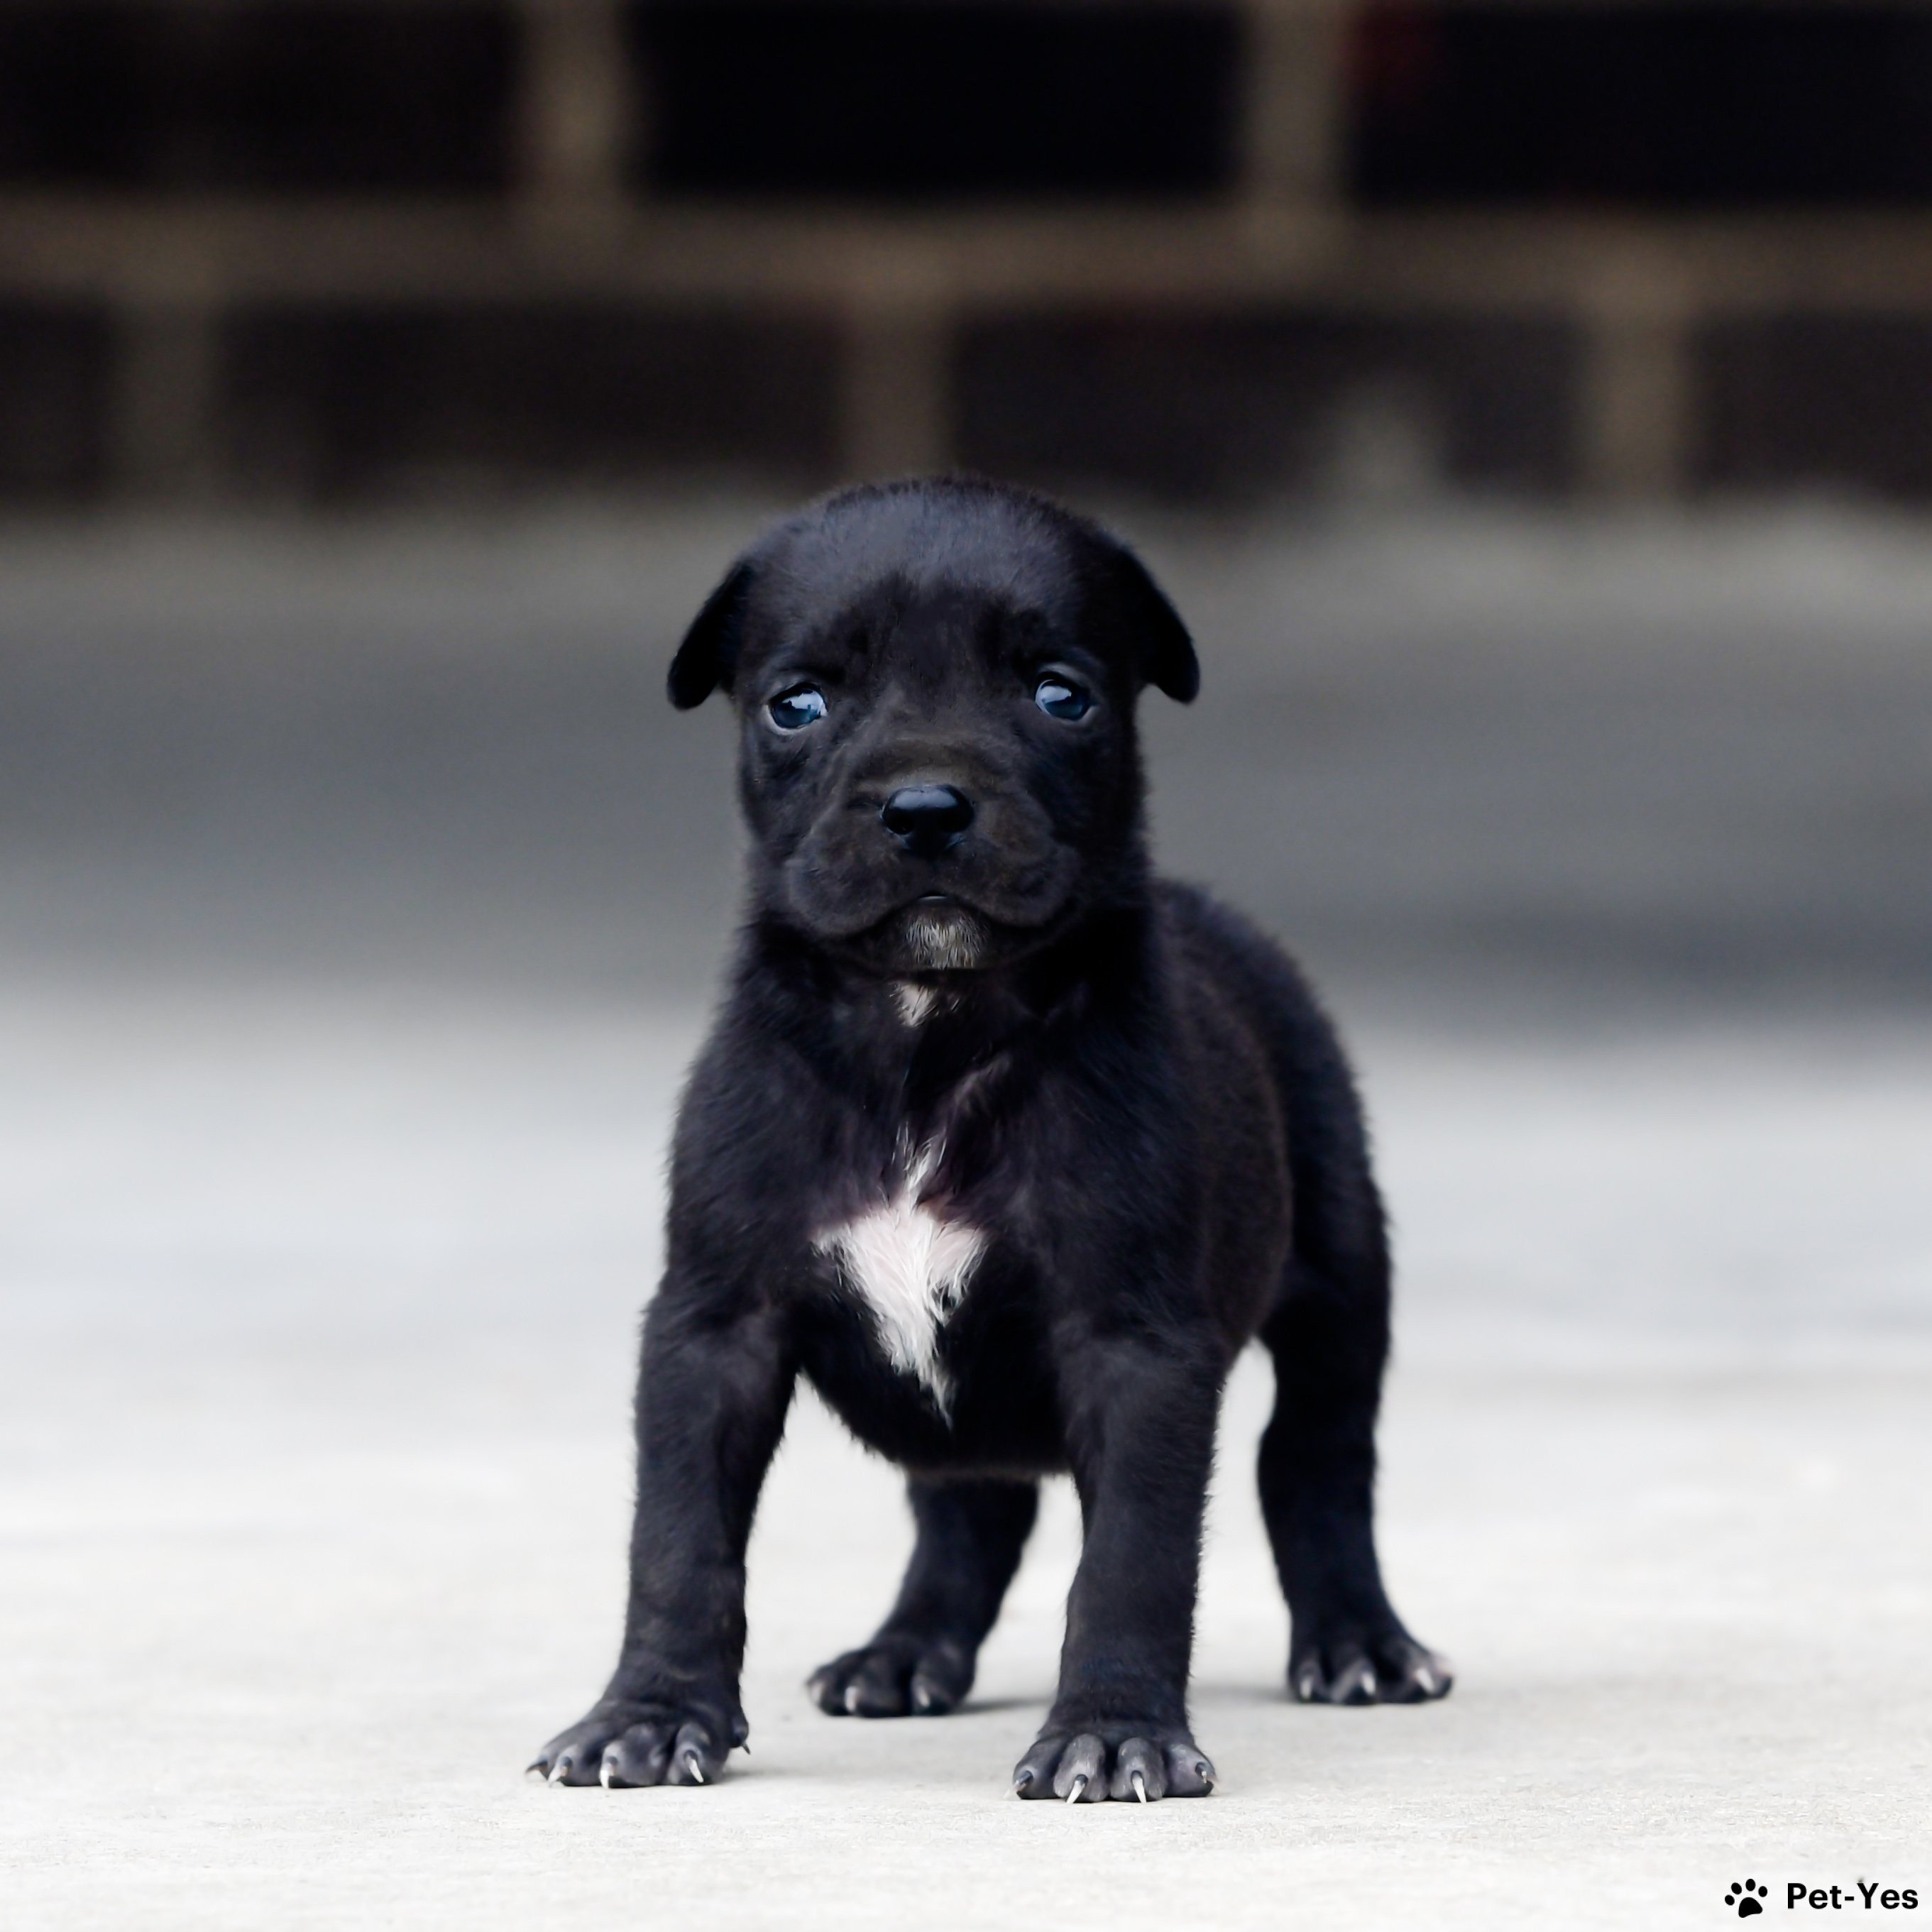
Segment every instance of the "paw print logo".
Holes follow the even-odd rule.
[[[1768,1895],[1765,1888],[1753,1880],[1748,1879],[1742,1882],[1733,1881],[1724,1900],[1726,1906],[1734,1906],[1738,1917],[1742,1918],[1762,1914],[1766,1909],[1761,1900]]]

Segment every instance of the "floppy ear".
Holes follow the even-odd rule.
[[[1178,702],[1188,703],[1197,695],[1200,681],[1198,664],[1190,634],[1178,613],[1138,556],[1118,541],[1108,537],[1106,539],[1118,616],[1137,644],[1142,678]]]
[[[669,668],[666,686],[671,704],[680,710],[693,709],[719,686],[730,692],[739,647],[744,606],[754,572],[749,562],[740,561],[711,594],[689,628]]]

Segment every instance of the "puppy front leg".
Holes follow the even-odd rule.
[[[617,1666],[604,1694],[586,1717],[547,1743],[530,1768],[554,1783],[619,1786],[711,1783],[748,1732],[738,1696],[745,1640],[745,1552],[758,1492],[782,1430],[794,1376],[775,1317],[763,1312],[722,1322],[687,1303],[671,1281],[652,1304],[646,1321],[638,1399],[638,1474],[626,1630]]]
[[[1088,1802],[1207,1795],[1214,1770],[1191,1736],[1186,1707],[1201,1535],[1220,1394],[1220,1367],[1213,1350],[1166,1336],[1097,1343],[1072,1366],[1071,1455],[1085,1525],[1083,1551],[1070,1595],[1058,1694],[1042,1733],[1014,1770],[1015,1789],[1021,1797]]]

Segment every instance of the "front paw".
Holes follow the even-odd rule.
[[[944,1714],[963,1702],[974,1679],[974,1652],[952,1639],[883,1630],[867,1645],[842,1655],[814,1672],[806,1687],[820,1708],[829,1714],[880,1717]]]
[[[1055,1798],[1072,1804],[1110,1799],[1150,1802],[1164,1797],[1200,1797],[1210,1793],[1216,1776],[1213,1766],[1186,1730],[1129,1720],[1078,1731],[1050,1729],[1042,1732],[1014,1769],[1014,1790],[1022,1798]]]
[[[702,1786],[717,1781],[730,1748],[744,1744],[748,1729],[736,1709],[698,1708],[686,1702],[650,1699],[602,1700],[583,1720],[551,1738],[527,1769],[550,1784],[580,1786],[599,1784],[608,1789],[668,1784]]]
[[[1449,1660],[1414,1640],[1400,1624],[1342,1622],[1305,1640],[1297,1633],[1292,1649],[1288,1678],[1292,1694],[1300,1702],[1364,1706],[1377,1702],[1412,1703],[1446,1697],[1455,1680]]]

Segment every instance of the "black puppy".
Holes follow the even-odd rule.
[[[1070,1470],[1085,1523],[1053,1708],[1013,1778],[1022,1796],[1095,1799],[1204,1795],[1215,1773],[1190,1734],[1186,1702],[1202,1523],[1222,1381],[1238,1352],[1258,1335],[1274,1355],[1279,1401],[1259,1453],[1262,1502],[1292,1622],[1289,1685],[1299,1698],[1353,1704],[1442,1696],[1450,1670],[1406,1632],[1384,1595],[1372,1536],[1373,1429],[1388,1342],[1389,1258],[1358,1099],[1335,1034],[1289,962],[1264,938],[1198,894],[1149,877],[1134,712],[1144,685],[1190,700],[1198,667],[1184,625],[1136,559],[1094,526],[1040,499],[979,482],[940,480],[854,490],[776,527],[751,549],[705,604],[670,668],[670,699],[688,708],[722,686],[741,717],[740,796],[752,836],[750,910],[724,1006],[686,1093],[673,1155],[667,1272],[646,1316],[638,1401],[638,1481],[627,1626],[615,1675],[590,1714],[548,1744],[533,1768],[564,1784],[706,1784],[748,1733],[740,1701],[746,1545],[758,1492],[801,1371],[864,1442],[907,1468],[918,1540],[898,1602],[872,1641],[822,1668],[811,1688],[829,1713],[938,1714],[961,1702],[1034,1520],[1040,1478]]]

